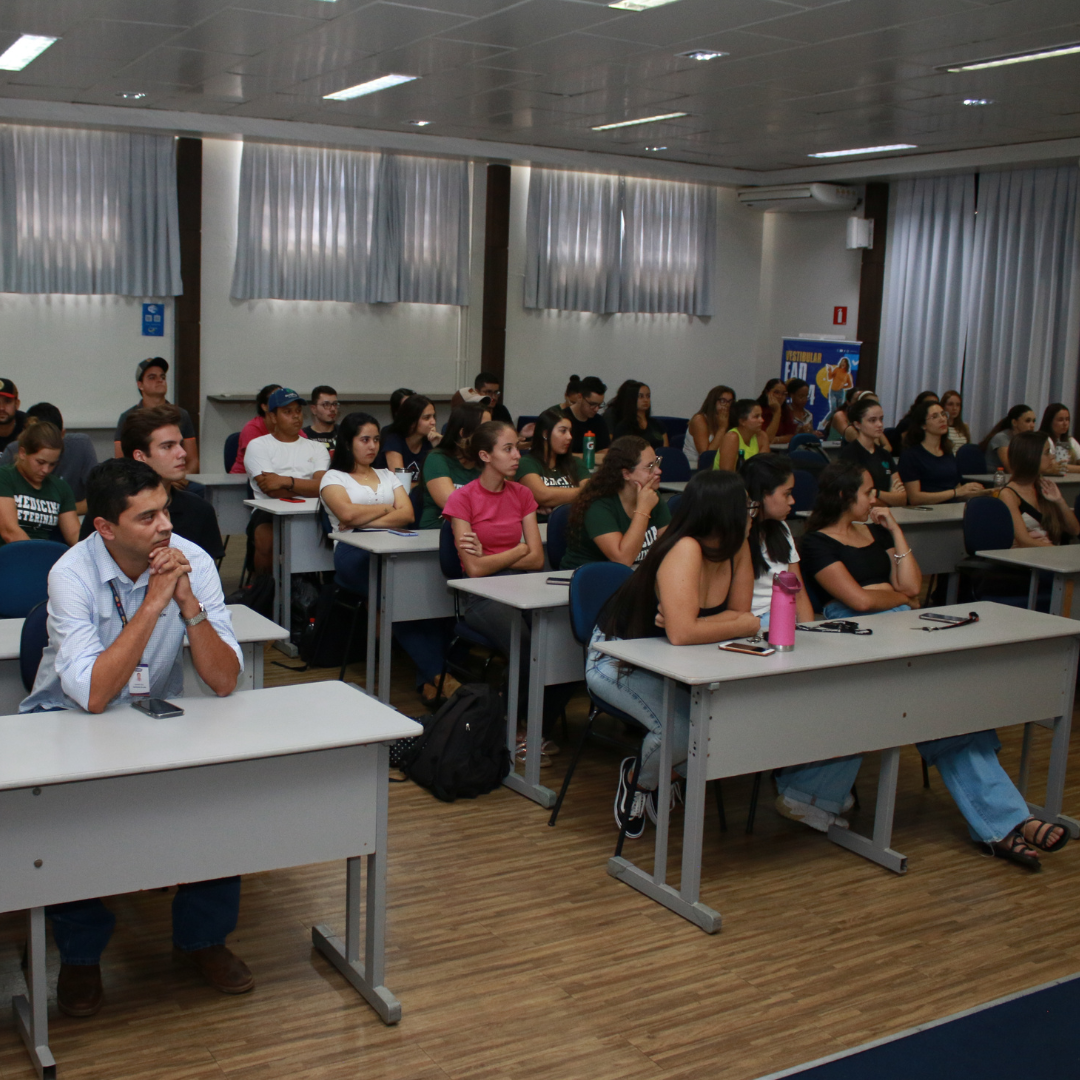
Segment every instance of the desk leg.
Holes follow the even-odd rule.
[[[1039,580],[1039,574],[1037,570],[1031,570],[1029,578],[1029,589],[1027,607],[1030,611],[1036,609]],[[1053,603],[1051,603],[1051,613],[1058,614],[1054,610]],[[1057,575],[1055,575],[1055,585],[1057,580]]]
[[[947,575],[947,582],[946,605],[952,605],[958,603],[959,579],[959,573],[954,571]]]
[[[380,578],[386,571],[383,565],[383,556],[371,553],[369,563],[369,591],[367,607],[367,636],[365,670],[365,689],[370,696],[374,697],[376,693],[376,624],[377,614],[382,612],[382,606],[385,602],[385,590],[380,588]]]
[[[276,562],[275,595],[275,606],[279,612],[278,623],[288,632],[291,628],[291,577],[292,555],[292,530],[295,519],[274,515],[274,543]],[[290,658],[298,656],[298,648],[292,643],[291,638],[287,637],[274,643],[276,648]]]
[[[692,691],[691,701],[681,888],[677,891],[654,874],[649,874],[621,856],[609,859],[607,872],[711,934],[721,928],[721,914],[698,901],[707,772],[708,736],[713,684],[708,687],[695,687]],[[667,704],[662,746],[669,743],[673,722],[674,692],[667,686],[665,694]],[[665,801],[660,804],[658,818],[664,819]],[[670,750],[664,758],[662,748],[662,761],[667,760],[670,773]],[[666,849],[666,836],[662,845]]]
[[[56,1064],[48,1045],[46,967],[45,922],[44,908],[39,907],[30,910],[28,917],[29,940],[28,957],[28,977],[29,999],[21,995],[14,997],[12,1003],[16,1023],[39,1078],[43,1080],[55,1080]]]
[[[873,839],[835,826],[830,827],[828,834],[830,840],[897,873],[906,873],[908,858],[890,847],[893,821],[900,752],[898,748],[882,750],[874,824]]]
[[[389,703],[391,676],[393,612],[396,583],[396,556],[384,557],[383,590],[380,600],[380,617],[378,664],[378,678],[377,691],[381,701]]]
[[[401,1020],[401,1004],[383,983],[385,970],[386,870],[389,751],[385,743],[377,747],[377,821],[375,850],[373,854],[347,859],[346,939],[343,943],[326,924],[312,927],[312,945],[332,963],[368,1002],[387,1025],[395,1024]],[[366,859],[367,875],[363,955],[361,955],[361,905],[363,864]]]
[[[540,784],[540,749],[542,738],[544,687],[541,671],[541,658],[545,656],[549,634],[549,612],[541,610],[534,612],[530,638],[529,689],[526,725],[526,761],[524,778],[513,769],[504,780],[505,785],[546,808],[553,806],[557,796],[554,791]],[[516,743],[520,674],[521,614],[515,610],[516,617],[512,623],[509,664],[509,681],[507,709],[507,739],[512,752]]]
[[[1049,612],[1067,618],[1073,618],[1072,611],[1072,605],[1075,576],[1055,573],[1053,578],[1051,598]],[[1037,573],[1033,571],[1033,580],[1037,581]],[[1029,603],[1029,607],[1033,607],[1033,603]]]

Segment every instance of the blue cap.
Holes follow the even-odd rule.
[[[268,411],[273,411],[297,401],[302,406],[306,403],[295,390],[288,388],[279,388],[272,393],[268,401],[267,406]]]

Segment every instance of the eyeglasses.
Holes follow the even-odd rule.
[[[761,504],[757,501],[747,500],[747,511],[749,516],[752,517],[756,515],[760,508]]]
[[[602,406],[603,402],[602,400],[597,402],[591,401],[584,397],[581,402],[584,407],[594,411],[598,410]]]
[[[651,472],[655,470],[660,464],[660,460],[657,458],[648,463],[639,463],[640,466]]]

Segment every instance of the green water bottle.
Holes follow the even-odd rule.
[[[595,446],[596,440],[595,433],[588,431],[584,434],[583,443],[583,464],[587,471],[591,472],[595,466]]]

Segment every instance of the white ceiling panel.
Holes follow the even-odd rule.
[[[612,11],[605,6],[574,2],[574,0],[526,0],[513,8],[464,25],[453,33],[445,32],[444,36],[462,40],[512,48],[520,48],[572,32],[596,27],[612,20]]]
[[[188,86],[200,84],[206,79],[229,69],[239,58],[231,54],[211,52],[166,46],[154,50],[138,61],[116,71],[116,75],[131,83],[134,90],[142,89],[138,84],[142,78],[151,81],[166,81]]]
[[[133,61],[155,47],[162,45],[184,32],[185,27],[143,23],[121,22],[109,20],[90,20],[79,25],[48,50],[47,56],[58,54],[116,61],[126,63]]]
[[[548,41],[505,53],[489,61],[482,62],[477,66],[496,66],[504,69],[528,72],[557,72],[579,68],[591,67],[598,63],[620,62],[641,55],[642,48],[640,44],[593,37],[585,34],[568,34]]]
[[[524,3],[527,0],[393,0],[396,5],[455,14],[471,18],[480,18]]]
[[[314,19],[253,12],[232,8],[211,17],[175,40],[173,44],[182,48],[211,50],[242,55],[255,55],[283,41],[289,40],[324,24]]]

